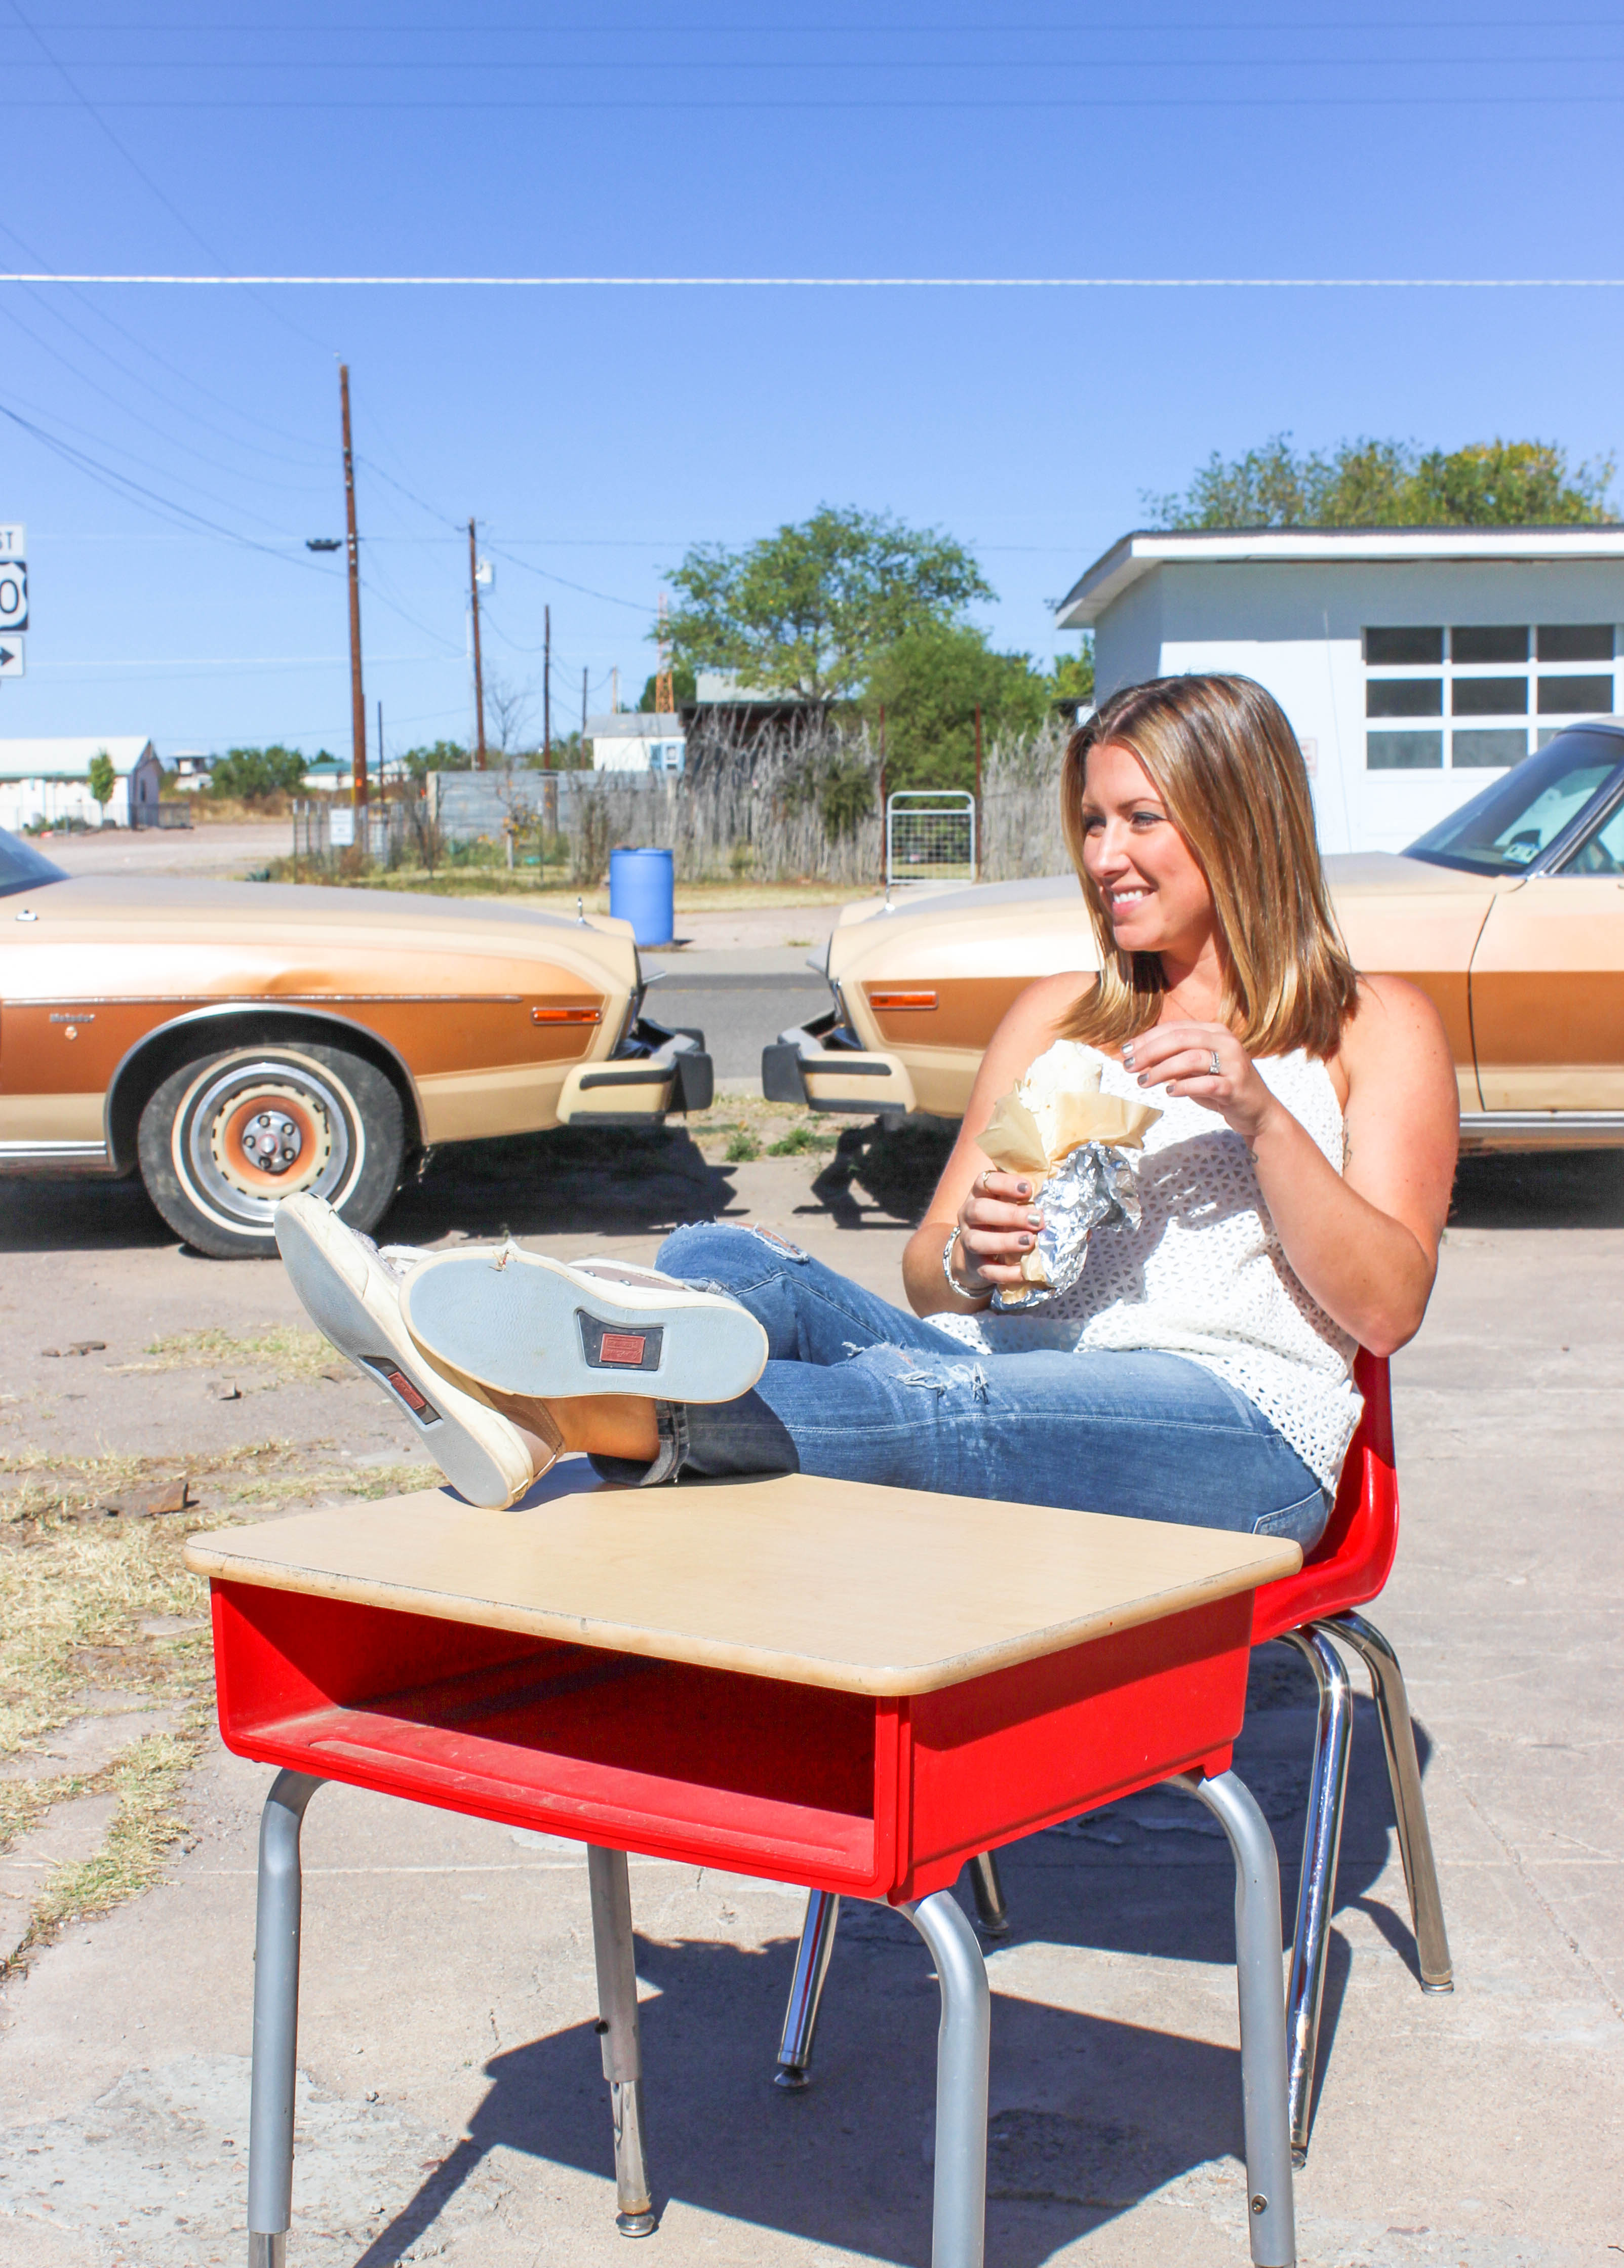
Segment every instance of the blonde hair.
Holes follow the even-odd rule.
[[[1357,978],[1338,932],[1318,852],[1307,776],[1296,739],[1277,701],[1253,680],[1232,675],[1189,675],[1154,679],[1115,696],[1071,736],[1060,782],[1062,826],[1100,950],[1102,973],[1060,1025],[1063,1036],[1097,1044],[1120,1044],[1156,1025],[1165,981],[1159,955],[1117,951],[1106,906],[1083,867],[1085,770],[1089,752],[1108,744],[1126,747],[1138,759],[1207,880],[1213,901],[1225,976],[1224,1017],[1252,1055],[1276,1055],[1301,1048],[1321,1059],[1332,1054],[1357,1004]]]

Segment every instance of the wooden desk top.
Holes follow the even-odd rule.
[[[925,1693],[1273,1580],[1302,1565],[1297,1545],[1275,1538],[788,1475],[639,1491],[601,1484],[583,1458],[563,1459],[516,1509],[484,1512],[439,1490],[198,1535],[187,1546],[187,1565],[200,1574],[872,1696]]]

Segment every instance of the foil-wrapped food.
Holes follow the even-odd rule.
[[[1096,1227],[1125,1220],[1137,1228],[1141,1217],[1133,1166],[1128,1153],[1141,1148],[1146,1131],[1163,1115],[1158,1108],[1100,1093],[1101,1065],[1080,1064],[1063,1088],[1029,1076],[997,1103],[978,1145],[999,1168],[1030,1178],[1045,1221],[1033,1247],[1020,1261],[1023,1289],[1001,1287],[993,1293],[993,1308],[1000,1312],[1026,1312],[1073,1286],[1082,1274],[1091,1234]]]

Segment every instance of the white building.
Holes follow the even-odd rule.
[[[1327,850],[1402,848],[1569,722],[1624,710],[1624,526],[1550,529],[1374,529],[1163,532],[1128,534],[1087,570],[1058,611],[1061,629],[1094,629],[1097,700],[1146,677],[1225,671],[1252,676],[1277,696],[1297,733],[1312,778],[1321,843]]]
[[[0,826],[14,831],[35,823],[78,822],[90,827],[140,825],[150,813],[150,823],[157,825],[162,768],[151,740],[129,736],[0,739]],[[105,751],[116,776],[114,793],[104,810],[91,792],[87,779],[93,757]]]
[[[682,773],[685,762],[685,737],[681,716],[674,712],[620,711],[587,718],[586,736],[590,746],[594,770]]]

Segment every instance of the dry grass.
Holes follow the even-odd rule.
[[[113,1491],[179,1477],[174,1462],[108,1454],[76,1460],[26,1450],[8,1456],[0,1500],[0,1758],[29,1751],[85,1712],[85,1688],[108,1685],[170,1710],[176,1729],[149,1734],[99,1771],[36,1780],[0,1780],[0,1850],[61,1802],[88,1794],[114,1794],[118,1805],[100,1850],[87,1860],[57,1868],[37,1896],[26,1936],[0,1977],[18,1967],[64,1922],[106,1911],[159,1880],[167,1855],[188,1832],[177,1802],[186,1775],[206,1742],[213,1700],[213,1662],[206,1618],[207,1585],[183,1566],[187,1536],[324,1494],[373,1498],[432,1484],[433,1469],[407,1464],[360,1470],[339,1460],[327,1442],[301,1448],[274,1440],[184,1462],[184,1476],[205,1500],[181,1516],[137,1519],[100,1517],[95,1507]],[[199,1628],[145,1638],[141,1624],[164,1618],[199,1619]]]
[[[275,1383],[306,1381],[335,1373],[348,1378],[350,1370],[320,1334],[287,1325],[274,1324],[241,1337],[217,1326],[173,1334],[149,1344],[145,1351],[151,1360],[109,1366],[126,1373],[155,1373],[183,1368],[244,1369],[271,1373]]]

